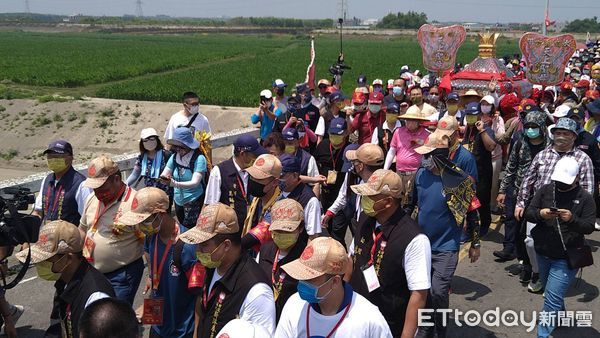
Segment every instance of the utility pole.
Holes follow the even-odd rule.
[[[542,33],[545,37],[547,34],[547,25],[549,22],[549,0],[546,0],[545,12],[544,13],[544,18],[542,26]]]
[[[143,17],[142,1],[140,0],[136,0],[136,16],[141,18],[142,17]]]
[[[338,19],[343,19],[345,22],[347,18],[347,0],[338,0]]]
[[[28,15],[29,14],[31,13],[30,9],[29,0],[25,0],[25,11]]]

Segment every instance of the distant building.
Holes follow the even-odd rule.
[[[81,14],[73,14],[67,17],[62,20],[65,23],[79,23],[83,17],[83,15]]]

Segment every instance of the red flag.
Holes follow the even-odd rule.
[[[551,21],[550,19],[548,10],[546,10],[545,17],[545,21],[544,23],[546,27],[553,26],[555,25],[556,21]]]
[[[314,38],[311,38],[311,43],[310,58],[311,60],[307,70],[305,82],[306,82],[310,90],[314,90],[315,86],[315,55],[314,42]]]

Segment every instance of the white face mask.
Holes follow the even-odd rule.
[[[197,114],[199,111],[199,105],[194,105],[189,108],[189,112],[192,114]]]
[[[157,147],[157,140],[151,139],[152,140],[143,141],[143,145],[146,150],[151,151],[155,150]]]
[[[489,114],[491,112],[492,106],[488,105],[481,105],[481,111],[484,113]]]

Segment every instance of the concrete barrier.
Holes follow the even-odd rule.
[[[0,181],[0,189],[11,187],[22,187],[30,189],[33,192],[38,192],[42,181],[50,172],[43,172],[24,177]],[[245,135],[251,135],[257,138],[259,137],[259,129],[250,127],[251,128],[244,128],[216,134],[211,138],[213,148],[218,148],[230,145],[240,136]],[[129,174],[127,173],[132,170],[139,154],[138,152],[112,156],[112,158],[117,164],[125,177]],[[75,165],[74,168],[82,174],[87,176],[87,164]]]

